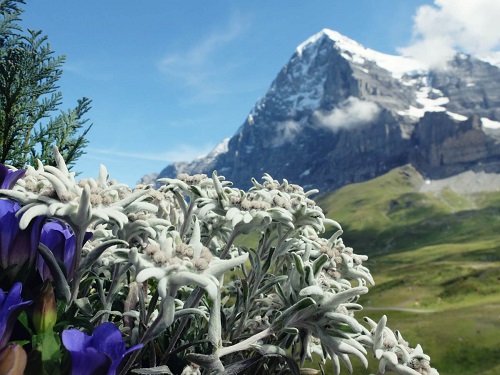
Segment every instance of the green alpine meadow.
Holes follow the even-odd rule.
[[[346,186],[334,192],[317,198],[318,204],[324,208],[327,217],[334,217],[344,224],[344,241],[370,257],[367,263],[375,276],[376,285],[370,288],[370,293],[360,299],[367,314],[377,317],[386,311],[395,329],[401,330],[411,340],[419,338],[419,343],[431,353],[433,362],[442,374],[464,374],[493,375],[500,371],[500,339],[497,330],[500,311],[500,192],[497,187],[490,187],[493,191],[458,193],[449,187],[435,191],[420,192],[427,182],[412,166],[403,166],[370,181]]]

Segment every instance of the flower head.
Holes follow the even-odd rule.
[[[16,215],[20,209],[19,203],[8,200],[0,200],[0,266],[5,269],[9,267],[14,267],[9,271],[9,275],[14,278],[22,267],[27,262],[33,262],[35,259],[43,217],[39,217],[34,220],[24,229],[20,229],[20,218]]]
[[[162,298],[175,293],[181,285],[195,284],[206,290],[213,299],[219,291],[219,284],[218,279],[227,271],[244,263],[248,257],[248,253],[226,260],[213,256],[209,249],[203,246],[200,240],[200,228],[197,218],[194,223],[193,234],[188,244],[183,243],[177,231],[164,231],[158,243],[152,240],[141,254],[134,248],[129,254],[130,261],[137,267],[137,282],[143,282],[151,277],[159,280],[159,293]]]
[[[98,374],[115,375],[124,359],[130,353],[143,347],[141,343],[126,350],[122,335],[120,331],[113,323],[105,322],[98,326],[90,336],[76,329],[71,329],[63,331],[62,336],[62,340],[65,347],[71,354],[72,362],[72,375]]]
[[[23,177],[25,173],[25,170],[21,169],[20,170],[16,170],[8,169],[5,165],[1,164],[0,165],[0,188],[3,189],[12,189],[18,179]]]
[[[365,316],[364,320],[370,325],[371,330],[364,338],[372,348],[376,358],[379,360],[379,373],[391,372],[402,375],[439,375],[437,370],[430,365],[430,357],[424,353],[422,348],[419,344],[414,348],[409,347],[408,342],[404,340],[399,331],[393,331],[386,326],[387,318],[384,314],[378,323]]]
[[[23,306],[30,304],[33,301],[23,301],[21,297],[22,283],[15,283],[7,294],[0,288],[0,350],[4,349],[9,340],[15,322]]]
[[[21,345],[16,344],[12,344],[0,351],[0,373],[6,375],[23,375],[27,362],[27,355],[25,351]]]
[[[141,253],[136,249],[132,249],[129,253],[129,259],[136,268],[137,272],[136,281],[141,283],[151,278],[158,279],[158,293],[162,300],[160,310],[159,319],[161,330],[173,324],[175,307],[174,298],[180,287],[187,285],[195,285],[206,291],[212,300],[215,307],[211,308],[210,324],[208,339],[217,346],[221,343],[220,308],[220,280],[225,272],[244,263],[248,258],[248,253],[240,255],[230,259],[221,259],[213,255],[200,241],[200,226],[195,216],[192,234],[189,243],[183,243],[177,231],[164,231],[160,237],[159,244],[150,239],[150,245]]]
[[[65,266],[68,280],[72,279],[74,271],[74,264],[73,259],[75,255],[76,247],[76,238],[70,227],[66,224],[60,221],[49,221],[44,224],[41,230],[40,237],[40,242],[46,245],[53,253],[56,259],[60,260]],[[43,280],[52,280],[52,276],[45,262],[40,255],[37,260],[37,268],[40,275]],[[84,239],[84,243],[93,235],[89,232],[87,232]]]

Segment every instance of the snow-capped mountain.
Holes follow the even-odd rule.
[[[499,67],[465,54],[458,54],[444,67],[438,70],[429,69],[411,58],[383,54],[367,48],[337,32],[325,29],[299,45],[289,61],[281,70],[263,98],[258,101],[234,136],[224,141],[206,157],[189,162],[171,164],[160,173],[160,177],[173,177],[180,173],[211,173],[214,169],[240,187],[249,187],[251,177],[260,178],[265,171],[278,179],[284,178],[304,186],[318,188],[323,192],[333,190],[347,184],[371,179],[393,168],[410,162],[424,174],[432,178],[440,178],[472,169],[500,172],[500,71]]]

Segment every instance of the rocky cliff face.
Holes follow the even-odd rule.
[[[350,183],[371,179],[395,167],[411,162],[424,174],[434,178],[441,178],[473,168],[500,172],[500,69],[487,63],[465,55],[457,55],[445,70],[429,71],[411,59],[383,54],[366,48],[332,30],[324,30],[300,45],[289,61],[282,69],[263,98],[257,103],[235,135],[223,142],[208,156],[189,163],[174,163],[160,172],[160,177],[173,177],[180,173],[210,173],[215,169],[239,187],[249,187],[251,177],[260,177],[265,171],[277,179],[285,178],[306,187],[329,191]]]

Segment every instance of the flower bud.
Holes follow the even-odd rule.
[[[33,322],[35,329],[38,334],[46,332],[51,331],[57,320],[57,311],[55,297],[53,289],[51,283],[47,280],[44,284],[38,296],[35,301],[33,316]]]
[[[7,375],[23,375],[27,362],[27,355],[24,349],[19,345],[15,344],[11,344],[4,348],[0,353],[0,374]]]

